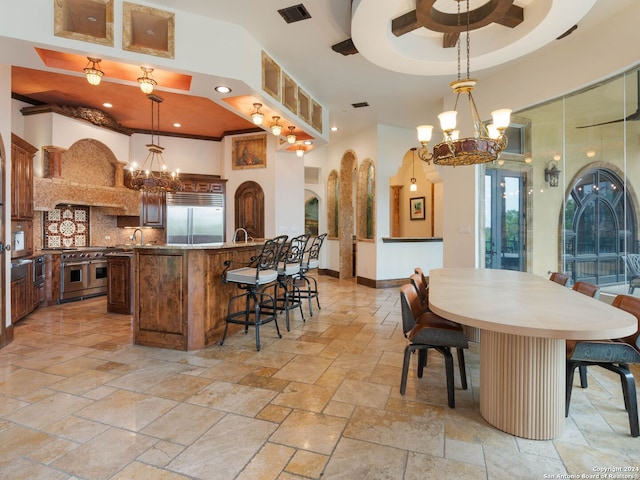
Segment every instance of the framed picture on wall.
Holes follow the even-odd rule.
[[[262,168],[266,168],[267,164],[266,153],[266,134],[254,135],[234,138],[232,145],[232,169]]]
[[[410,220],[425,220],[425,196],[421,197],[416,197],[410,198]]]

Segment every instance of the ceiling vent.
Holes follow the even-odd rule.
[[[278,12],[288,24],[312,18],[311,16],[306,8],[303,4],[299,4],[287,8],[279,9]]]
[[[370,106],[368,102],[364,101],[364,102],[353,103],[351,104],[353,108],[359,108],[368,107]]]

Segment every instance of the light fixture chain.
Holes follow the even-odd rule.
[[[470,78],[470,36],[469,32],[470,24],[470,19],[469,0],[467,0],[466,5],[466,45],[467,67],[467,78]]]
[[[460,0],[456,0],[457,2],[457,23],[458,29],[457,52],[457,80],[459,81],[461,78],[461,50],[460,35],[461,35],[460,31],[461,21]]]

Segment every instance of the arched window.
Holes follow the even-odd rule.
[[[373,239],[375,234],[375,221],[374,217],[375,203],[375,168],[373,162],[368,159],[363,161],[358,170],[358,200],[357,233],[358,239]]]
[[[566,271],[570,273],[574,282],[579,280],[602,285],[624,282],[625,271],[622,256],[627,250],[631,252],[635,250],[636,238],[636,217],[632,202],[624,187],[624,183],[614,171],[606,168],[594,168],[588,170],[577,179],[567,199],[564,218],[565,241],[564,250]]]
[[[327,195],[328,233],[328,237],[337,238],[338,234],[338,180],[338,173],[333,169],[329,174],[327,185]]]

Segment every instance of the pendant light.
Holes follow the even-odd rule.
[[[251,117],[255,125],[261,125],[263,121],[264,114],[260,111],[262,104],[260,103],[255,103],[253,104],[254,110],[254,112],[252,112]]]
[[[289,144],[294,144],[296,141],[296,136],[294,132],[295,130],[295,126],[288,126],[289,132],[286,137]]]
[[[100,70],[98,65],[101,61],[101,59],[89,57],[87,57],[89,62],[83,71],[89,84],[96,86],[99,85],[104,74],[104,72]]]
[[[143,76],[138,78],[137,80],[139,84],[141,91],[147,95],[152,93],[155,85],[158,83],[151,77],[151,75],[154,69],[153,68],[141,66],[143,72]]]
[[[274,122],[270,127],[273,135],[278,136],[281,134],[282,130],[282,126],[278,122],[280,118],[279,116],[274,116],[271,118],[275,121]]]

